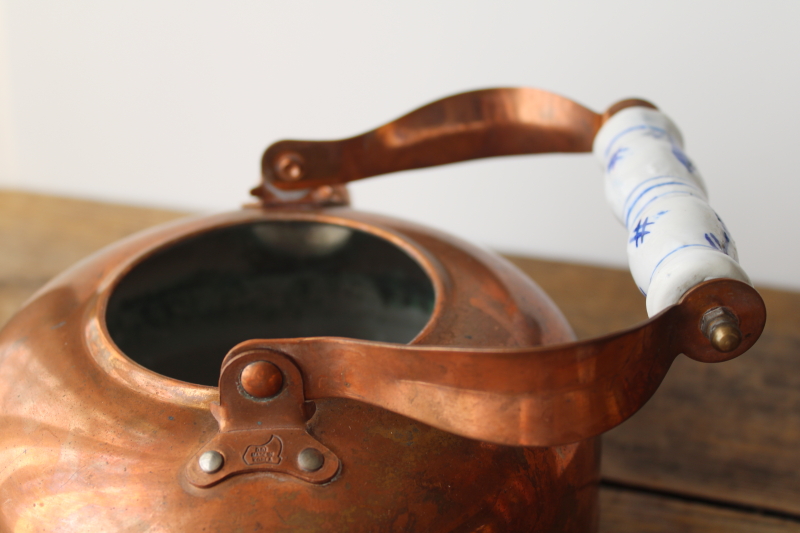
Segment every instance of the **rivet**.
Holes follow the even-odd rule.
[[[203,453],[198,460],[198,467],[204,472],[209,474],[214,473],[221,469],[224,463],[224,458],[220,453],[214,450],[210,450]]]
[[[298,466],[303,470],[309,472],[313,472],[318,470],[324,465],[324,456],[317,449],[311,448],[306,448],[299,453],[297,459]]]
[[[302,157],[298,154],[293,152],[289,152],[280,155],[275,162],[274,167],[275,173],[278,178],[283,181],[289,181],[291,182],[300,180],[304,174],[303,162]]]
[[[263,399],[273,397],[281,390],[283,383],[283,376],[279,368],[275,365],[267,361],[257,361],[249,364],[244,368],[240,376],[240,382],[243,390],[252,397],[259,399]]]

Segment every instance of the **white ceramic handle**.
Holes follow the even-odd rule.
[[[628,230],[628,255],[631,272],[641,292],[645,295],[648,315],[652,316],[678,301],[685,292],[703,281],[716,278],[731,278],[750,283],[749,279],[738,263],[736,247],[725,225],[708,203],[705,188],[697,169],[683,151],[683,140],[675,124],[660,111],[644,107],[631,107],[619,111],[602,126],[595,139],[593,150],[604,166],[606,196],[615,214]]]

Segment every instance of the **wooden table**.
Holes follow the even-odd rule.
[[[763,337],[749,353],[733,361],[715,365],[701,364],[679,356],[658,392],[639,413],[604,437],[603,484],[601,495],[601,532],[800,532],[800,293],[760,288],[770,314]],[[175,212],[123,206],[0,190],[0,324],[4,323],[32,292],[57,273],[96,250],[140,229],[182,216]],[[626,271],[513,257],[509,258],[533,278],[556,300],[581,339],[624,328],[646,318],[643,300]]]

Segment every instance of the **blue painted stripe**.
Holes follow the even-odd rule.
[[[682,181],[672,181],[653,185],[642,191],[639,195],[630,206],[627,210],[625,219],[625,223],[626,229],[629,225],[629,222],[631,213],[633,209],[636,205],[642,198],[646,194],[650,191],[657,188],[669,185],[680,185],[687,186],[693,188],[697,190],[697,187],[686,182]]]
[[[710,249],[718,252],[720,251],[708,245],[702,244],[686,244],[688,245],[683,245],[676,248],[662,257],[662,258],[656,265],[651,273],[650,280],[650,284],[652,281],[652,279],[655,273],[664,260],[676,252],[682,249],[690,247],[702,247]]]
[[[610,151],[613,145],[622,137],[630,132],[645,129],[648,127],[645,125],[638,125],[636,126],[630,127],[615,135],[607,145],[603,156],[608,157]]]
[[[638,220],[649,204],[658,199],[666,196],[678,194],[682,194],[698,198],[702,200],[702,198],[694,194],[690,191],[672,191],[657,195],[647,201],[632,219],[633,220]]]
[[[608,157],[610,151],[613,145],[622,137],[632,132],[637,131],[644,129],[656,131],[663,133],[669,138],[671,138],[666,130],[654,126],[646,125],[636,125],[638,126],[633,126],[626,129],[614,136],[607,146],[604,152],[604,156]]]
[[[630,192],[624,202],[623,207],[627,206],[631,199],[633,195],[640,187],[649,182],[654,180],[661,179],[685,179],[680,176],[672,175],[666,174],[668,175],[661,175],[645,179],[636,185]]]

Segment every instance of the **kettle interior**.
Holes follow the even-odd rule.
[[[141,365],[160,374],[200,385],[217,385],[223,356],[235,345],[248,339],[330,336],[409,344],[426,326],[433,312],[436,291],[427,273],[412,257],[389,241],[366,232],[335,224],[303,221],[261,221],[216,229],[178,241],[138,262],[117,284],[107,304],[106,321],[109,333],[122,352]]]

